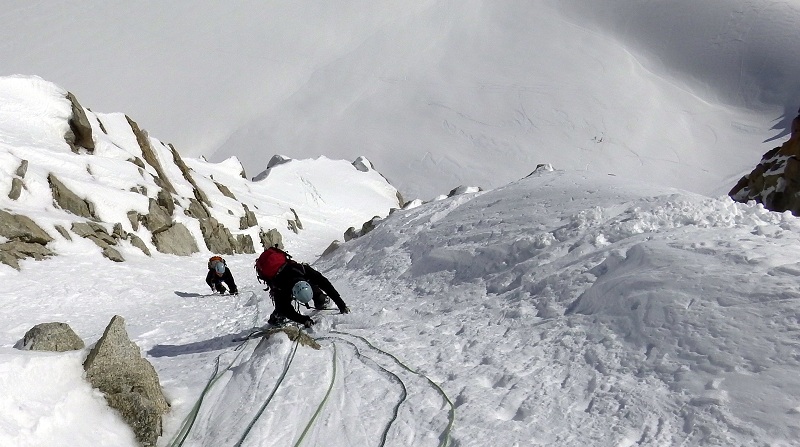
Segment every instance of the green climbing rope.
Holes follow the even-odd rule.
[[[215,366],[211,376],[194,405],[182,422],[180,430],[176,434],[168,445],[168,447],[179,447],[183,445],[195,421],[201,405],[206,395],[213,385],[223,376],[225,372],[232,368],[244,350],[239,349],[248,341],[246,340],[236,347],[237,354],[226,368],[221,372],[219,372],[220,360],[223,354],[220,354],[215,360]]]
[[[332,330],[329,333],[345,335],[359,339],[375,350],[384,354],[393,359],[395,363],[411,373],[424,378],[439,392],[449,407],[448,416],[448,423],[446,428],[441,437],[442,439],[438,447],[447,447],[450,443],[450,437],[455,418],[455,406],[441,387],[435,382],[427,376],[410,368],[401,361],[394,355],[375,346],[367,339],[361,336],[354,334]]]
[[[392,416],[385,426],[381,436],[381,440],[377,447],[382,447],[386,445],[389,432],[396,421],[398,417],[400,408],[406,400],[408,393],[405,385],[399,376],[380,365],[372,359],[361,353],[357,345],[350,341],[340,337],[320,337],[315,340],[335,340],[350,345],[354,350],[357,357],[366,365],[368,360],[370,362],[384,374],[390,376],[390,380],[398,384],[401,389],[400,398],[395,404],[392,410]]]
[[[234,446],[236,447],[240,447],[251,430],[274,396],[285,377],[298,349],[299,343],[299,337],[295,342],[292,351],[286,361],[284,367],[282,374],[279,377],[272,391],[248,425],[244,433],[239,440]]]
[[[300,445],[309,430],[320,413],[323,407],[327,401],[330,395],[334,385],[336,377],[337,367],[337,349],[335,345],[333,345],[334,350],[333,355],[333,369],[331,381],[327,391],[322,401],[321,401],[312,417],[307,424],[298,440],[293,446],[296,447]]]

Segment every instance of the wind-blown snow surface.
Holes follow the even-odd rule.
[[[297,348],[282,336],[246,343],[237,351],[230,339],[264,323],[272,307],[251,274],[252,256],[238,256],[228,259],[242,292],[239,296],[203,296],[205,259],[162,256],[120,264],[65,256],[46,262],[24,262],[22,273],[3,267],[2,372],[0,382],[0,445],[134,445],[129,432],[79,378],[81,353],[34,353],[11,348],[34,323],[65,320],[89,343],[94,343],[113,314],[125,316],[129,334],[156,368],[172,405],[160,445],[170,445],[213,373],[218,358],[220,375],[203,399],[184,446],[245,445],[352,445],[439,446],[450,440],[453,446],[518,445],[578,446],[595,445],[795,445],[800,437],[800,343],[799,220],[788,214],[771,213],[762,208],[624,181],[612,176],[559,171],[539,173],[495,190],[456,196],[392,214],[371,233],[347,243],[316,265],[330,277],[353,311],[350,315],[324,314],[311,332],[323,349]],[[300,260],[310,260],[309,252],[294,252]]]
[[[756,0],[642,2],[638,0],[574,1],[508,1],[450,0],[317,2],[313,1],[32,2],[6,1],[0,19],[0,74],[35,74],[65,87],[96,111],[125,111],[150,132],[175,145],[184,156],[205,155],[214,162],[237,156],[251,176],[261,172],[274,152],[300,158],[352,159],[365,154],[406,197],[428,199],[463,184],[493,188],[524,176],[542,162],[566,169],[615,174],[712,195],[725,192],[775,144],[766,141],[785,134],[800,100],[795,74],[799,69],[800,12],[795,2]]]

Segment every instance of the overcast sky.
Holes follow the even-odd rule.
[[[124,112],[159,139],[175,144],[184,155],[206,155],[217,161],[234,155],[240,158],[251,177],[257,175],[275,152],[298,158],[322,156],[352,160],[364,154],[408,197],[430,198],[461,184],[492,187],[525,175],[539,163],[636,177],[709,194],[724,192],[775,143],[763,141],[782,136],[800,101],[795,74],[799,70],[797,4],[747,0],[719,2],[645,2],[618,0],[598,2],[368,1],[340,2],[185,1],[165,2],[6,2],[0,20],[0,74],[34,74],[72,91],[84,105],[98,112]],[[626,155],[625,163],[610,165],[606,159]],[[713,156],[697,155],[705,149]]]

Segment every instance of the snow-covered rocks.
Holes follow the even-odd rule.
[[[741,178],[729,193],[730,197],[737,201],[745,203],[751,199],[762,204],[769,210],[782,212],[789,211],[796,215],[800,215],[800,135],[793,133],[791,138],[783,144],[765,153],[756,167],[748,174]],[[798,121],[799,116],[794,121]]]
[[[294,160],[277,154],[269,163],[267,173],[254,182],[246,179],[242,165],[234,156],[218,164],[198,159],[184,159],[174,147],[151,136],[127,115],[96,113],[82,107],[67,91],[38,77],[15,76],[0,78],[0,174],[0,210],[31,220],[45,237],[36,238],[42,247],[20,247],[20,243],[30,243],[31,232],[22,239],[2,229],[0,235],[9,240],[0,246],[0,261],[17,268],[20,259],[58,254],[96,252],[116,261],[158,253],[186,255],[203,251],[224,254],[255,254],[258,243],[283,239],[279,232],[291,229],[293,235],[283,241],[291,245],[296,239],[315,246],[319,253],[349,227],[376,216],[386,216],[391,208],[400,207],[399,193],[363,158],[354,164],[322,158],[315,160]],[[74,228],[102,227],[109,237],[75,233]]]

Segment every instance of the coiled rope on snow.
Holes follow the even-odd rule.
[[[356,338],[362,341],[371,348],[389,357],[398,365],[407,371],[413,374],[424,378],[431,386],[437,390],[449,407],[448,416],[448,423],[444,431],[440,437],[439,447],[445,447],[449,446],[451,433],[455,418],[455,406],[451,400],[440,386],[426,375],[414,370],[405,364],[392,354],[375,346],[367,339],[359,335],[333,330],[329,333],[348,336]]]
[[[398,417],[400,408],[407,398],[407,388],[400,377],[380,365],[372,359],[361,353],[357,345],[346,339],[339,337],[320,337],[315,340],[334,340],[345,343],[353,347],[357,357],[366,365],[369,360],[375,367],[379,369],[386,375],[390,376],[390,380],[400,385],[401,389],[400,397],[394,406],[392,412],[392,416],[389,421],[385,425],[378,447],[382,447],[386,445],[388,434],[392,426],[396,421]]]

